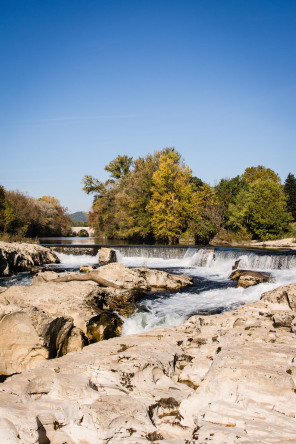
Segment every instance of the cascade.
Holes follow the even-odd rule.
[[[122,257],[133,257],[150,258],[173,259],[182,259],[188,251],[188,247],[173,247],[151,246],[129,246],[119,247],[117,246],[115,251],[119,252]]]
[[[190,266],[216,268],[220,267],[224,268],[236,265],[239,268],[243,269],[266,270],[285,270],[296,268],[296,252],[276,252],[272,251],[266,252],[234,249],[212,248],[200,248],[192,255],[190,262]]]

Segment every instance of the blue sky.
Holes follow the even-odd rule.
[[[232,177],[243,172],[246,167],[261,164],[274,169],[284,181],[289,172],[296,173],[296,2],[281,0],[79,0],[0,0],[0,44],[1,50],[0,83],[0,183],[7,189],[18,189],[34,197],[53,195],[72,211],[89,210],[92,199],[81,191],[81,179],[86,173],[105,181],[108,176],[103,167],[120,153],[136,158],[173,145],[182,155],[196,176],[213,185],[224,177]]]

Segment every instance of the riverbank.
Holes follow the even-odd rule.
[[[280,249],[284,249],[288,248],[296,251],[296,238],[284,238],[284,239],[261,241],[256,240],[236,242],[210,242],[209,245],[217,247],[229,246],[230,247],[256,248],[260,247],[261,248]]]

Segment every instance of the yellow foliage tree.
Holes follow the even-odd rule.
[[[151,214],[151,223],[155,238],[170,244],[176,243],[186,225],[186,221],[191,212],[191,206],[192,184],[189,182],[192,176],[190,168],[185,166],[181,160],[179,155],[175,150],[170,149],[160,156],[158,169],[154,173],[152,177],[152,196],[148,208]]]
[[[246,168],[242,176],[242,179],[246,181],[249,185],[250,184],[258,180],[269,180],[276,183],[281,183],[281,180],[277,173],[276,173],[272,170],[261,165],[256,166],[258,167],[252,167]]]

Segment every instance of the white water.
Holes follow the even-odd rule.
[[[61,262],[61,266],[64,267],[78,267],[86,265],[91,265],[98,264],[98,255],[94,256],[88,255],[74,255],[70,254],[70,255],[58,252],[56,252],[56,254],[59,258]]]
[[[283,255],[261,254],[248,251],[230,250],[215,250],[210,248],[188,249],[182,258],[178,258],[178,252],[172,250],[172,254],[167,250],[161,253],[163,257],[155,257],[157,249],[144,250],[144,247],[134,252],[140,256],[131,256],[133,250],[129,249],[128,256],[124,256],[124,249],[117,253],[117,260],[127,266],[144,266],[152,268],[163,268],[168,270],[172,268],[174,273],[185,273],[197,279],[196,287],[181,292],[157,293],[152,297],[148,295],[139,303],[145,308],[134,313],[130,318],[125,321],[123,329],[123,335],[149,331],[159,327],[164,327],[180,325],[192,314],[199,312],[231,309],[248,302],[253,302],[259,300],[262,293],[282,285],[286,285],[296,281],[296,255],[282,254]],[[238,261],[238,268],[258,270],[271,272],[274,283],[266,283],[245,289],[232,287],[233,283],[228,278],[236,261]],[[60,253],[58,255],[63,265],[72,267],[97,263],[99,257],[86,255],[82,256],[67,255]]]

